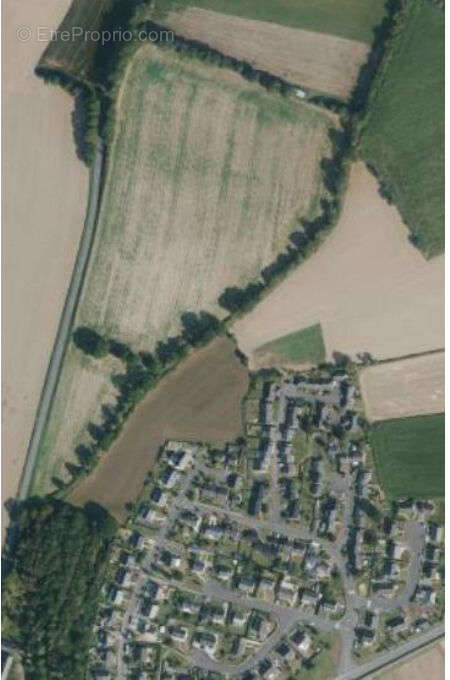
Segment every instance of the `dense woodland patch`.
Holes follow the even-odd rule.
[[[19,645],[22,652],[21,657],[27,680],[81,680],[86,677],[89,647],[101,589],[106,580],[111,543],[116,531],[116,522],[98,505],[91,503],[81,509],[54,499],[48,500],[33,498],[23,502],[14,502],[10,508],[10,523],[3,559],[3,605],[2,618],[4,639]]]

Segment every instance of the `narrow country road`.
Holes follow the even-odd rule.
[[[38,407],[34,425],[19,486],[18,498],[22,500],[28,496],[32,483],[34,470],[42,437],[47,423],[58,381],[67,344],[71,330],[82,288],[95,234],[98,214],[104,163],[104,146],[101,140],[97,146],[91,172],[87,213],[75,264],[47,371]]]

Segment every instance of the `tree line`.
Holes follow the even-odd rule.
[[[223,68],[227,68],[238,73],[245,79],[251,82],[257,82],[268,90],[278,91],[283,95],[287,95],[300,86],[292,83],[267,71],[256,68],[248,62],[225,54],[201,41],[184,37],[171,31],[171,41],[167,41],[168,28],[150,20],[148,20],[138,25],[138,30],[147,34],[152,42],[162,47],[166,46],[180,53],[195,57],[210,64]]]
[[[135,352],[130,346],[114,338],[108,338],[87,326],[78,327],[72,334],[72,339],[76,347],[87,355],[97,359],[112,355],[123,363],[124,371],[112,373],[111,380],[117,390],[118,395],[114,404],[102,406],[102,419],[100,423],[89,422],[87,429],[91,439],[91,445],[79,445],[75,450],[78,464],[67,462],[66,467],[73,479],[86,475],[95,467],[102,452],[108,450],[121,431],[124,424],[133,411],[137,403],[158,383],[165,373],[172,369],[186,356],[190,349],[202,346],[224,330],[223,324],[213,315],[203,311],[198,313],[188,312],[181,316],[182,329],[179,335],[170,337],[157,343],[153,353],[146,351]],[[60,478],[54,476],[52,480],[58,491],[64,491],[67,486]]]

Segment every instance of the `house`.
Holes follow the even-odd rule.
[[[274,594],[275,588],[275,581],[270,578],[265,577],[260,580],[259,586],[259,597],[272,598]]]
[[[162,485],[168,488],[173,488],[180,478],[180,473],[176,471],[173,467],[167,466],[161,473],[159,478]]]
[[[328,600],[323,599],[320,604],[322,610],[330,615],[335,613],[338,611],[339,607],[338,603],[336,601]]]
[[[159,523],[163,521],[163,516],[162,518],[155,509],[151,508],[150,508],[145,514],[143,518],[145,522],[146,522],[150,524]]]
[[[158,615],[160,609],[160,605],[156,604],[152,604],[149,611],[148,616],[149,619],[152,620],[156,619]]]
[[[193,573],[202,578],[206,575],[207,570],[208,566],[206,563],[201,560],[197,558],[194,558],[190,563],[190,567]]]
[[[194,634],[192,643],[194,647],[203,651],[210,656],[213,656],[217,649],[219,640],[217,635],[211,632],[203,631],[196,631]]]
[[[372,628],[357,627],[355,630],[355,643],[358,645],[369,646],[373,644],[375,640],[375,632]]]
[[[238,582],[238,589],[243,592],[247,593],[251,593],[255,588],[257,584],[254,578],[255,577],[252,577],[240,576]]]
[[[144,537],[136,531],[135,531],[130,534],[128,541],[128,544],[132,547],[137,549],[140,550],[143,548],[144,544]]]
[[[295,659],[294,651],[292,649],[284,640],[276,648],[276,652],[284,662],[289,663]]]
[[[147,580],[144,586],[144,590],[147,596],[159,602],[162,598],[162,594],[159,592],[162,590],[160,585],[154,581],[150,580]]]
[[[169,625],[168,628],[168,634],[175,640],[182,642],[186,642],[188,639],[188,630],[186,627],[179,625]]]
[[[250,612],[242,610],[232,610],[229,621],[232,626],[236,628],[244,628],[250,616]]]
[[[301,594],[300,598],[300,602],[302,606],[312,607],[315,608],[318,602],[318,595],[314,591],[304,590]]]
[[[271,631],[271,624],[264,617],[259,614],[254,613],[250,619],[248,630],[248,635],[255,637],[259,640],[264,640]]]
[[[271,662],[269,658],[266,657],[266,658],[259,662],[258,667],[258,673],[261,678],[265,678],[272,667],[273,667]]]
[[[213,541],[217,541],[221,539],[224,535],[225,531],[224,527],[216,524],[209,524],[204,527],[203,533],[206,538]]]
[[[215,568],[214,571],[214,575],[220,580],[225,582],[229,582],[232,576],[233,572],[232,568],[222,564],[218,564]]]
[[[116,574],[116,580],[121,586],[126,588],[130,586],[132,582],[132,577],[131,572],[122,567],[121,566],[117,571]]]
[[[197,614],[200,610],[200,604],[192,601],[190,600],[186,600],[182,603],[181,607],[181,611],[184,613],[191,614]]]
[[[180,470],[185,470],[192,461],[192,453],[181,450],[176,451],[168,451],[167,456],[170,463],[175,469]]]
[[[294,647],[301,655],[305,657],[309,655],[312,650],[312,640],[310,636],[306,633],[297,629],[291,637],[291,642]]]
[[[386,629],[393,633],[397,633],[401,632],[405,630],[407,626],[406,625],[405,618],[401,615],[396,615],[386,621]]]
[[[430,605],[434,605],[436,601],[436,592],[429,586],[423,585],[419,585],[416,589],[414,596],[414,600],[419,603],[424,604]]]
[[[427,533],[431,541],[438,543],[443,542],[444,538],[444,527],[440,526],[433,522],[429,522],[427,526]]]
[[[112,587],[108,599],[111,603],[117,606],[120,606],[123,602],[125,598],[125,592],[115,587]]]
[[[183,510],[179,516],[179,520],[184,524],[189,527],[193,529],[194,533],[198,533],[202,524],[202,517],[193,512],[189,510]]]
[[[177,555],[169,550],[162,550],[158,558],[157,562],[158,562],[168,568],[173,569],[178,569],[181,564],[181,558]]]
[[[288,577],[284,577],[279,587],[278,592],[278,600],[286,603],[290,606],[294,606],[297,602],[298,594],[298,585],[292,582]]]
[[[150,495],[150,500],[158,506],[161,507],[166,507],[168,503],[169,499],[169,495],[159,487],[155,487],[152,491]]]

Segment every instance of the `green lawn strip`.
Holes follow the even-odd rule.
[[[421,416],[385,421],[375,424],[370,433],[370,441],[374,454],[380,483],[390,500],[401,497],[426,498],[438,498],[444,496],[445,486],[444,472],[445,460],[444,442],[445,436],[445,418],[443,413],[437,415]]]
[[[257,351],[258,354],[269,353],[283,360],[291,362],[302,362],[321,363],[325,358],[325,349],[322,332],[320,324],[316,324],[302,330],[283,336],[260,347]]]
[[[405,11],[399,15],[398,24],[389,55],[375,82],[361,139],[361,153],[366,162],[375,169],[388,197],[392,199],[412,233],[414,240],[427,257],[444,251],[444,14],[440,9],[430,3],[419,0],[408,0]]]
[[[279,0],[275,2],[271,0],[155,0],[155,8],[158,13],[193,7],[200,8],[251,19],[275,23],[305,30],[327,33],[341,37],[361,41],[370,44],[373,38],[373,28],[380,23],[384,14],[384,0],[372,0],[368,1],[356,0]]]

